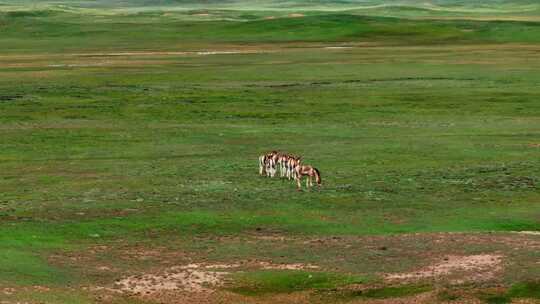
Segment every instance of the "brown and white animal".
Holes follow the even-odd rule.
[[[295,167],[295,175],[296,173],[295,179],[297,183],[297,188],[300,192],[301,188],[301,181],[302,177],[306,176],[306,188],[309,188],[313,186],[313,178],[315,178],[318,187],[321,187],[322,182],[320,173],[318,169],[308,165],[299,165]]]
[[[270,152],[259,156],[259,174],[261,175],[265,175],[269,177],[273,177],[275,175],[276,171],[276,160],[278,153],[277,151],[272,151]]]
[[[280,153],[278,156],[277,160],[277,164],[279,168],[280,173],[280,177],[283,178],[286,176],[286,167],[288,160],[290,156],[284,153]]]
[[[260,155],[259,158],[259,173],[261,176],[266,174],[266,155]]]
[[[301,165],[301,158],[303,158],[299,156],[297,157],[293,156],[289,156],[287,161],[286,164],[286,177],[290,180],[295,178],[296,174],[295,169],[296,167]]]

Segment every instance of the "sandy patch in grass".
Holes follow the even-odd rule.
[[[7,295],[11,295],[15,293],[16,291],[16,289],[14,288],[7,287],[5,288],[0,289],[2,294]]]
[[[134,275],[123,278],[115,282],[114,289],[123,293],[141,296],[149,296],[166,292],[203,293],[209,293],[214,292],[216,288],[224,284],[226,275],[230,273],[230,270],[245,266],[263,269],[292,270],[313,269],[320,268],[314,265],[298,263],[290,264],[275,264],[268,262],[249,261],[251,262],[225,264],[227,263],[215,264],[199,264],[195,263],[179,266],[174,266],[169,268],[161,273]]]
[[[163,56],[186,55],[213,55],[236,54],[249,54],[268,53],[272,51],[264,50],[245,50],[233,49],[231,50],[214,50],[192,51],[149,51],[127,52],[115,52],[93,53],[86,53],[72,54],[72,56],[89,57],[130,56]]]
[[[293,14],[289,14],[288,17],[295,18],[300,18],[305,16],[304,14],[296,13],[291,13]]]
[[[386,280],[419,280],[423,279],[444,277],[460,273],[466,273],[468,281],[484,281],[493,278],[495,274],[502,269],[501,263],[503,259],[501,255],[482,254],[480,255],[458,256],[447,256],[443,261],[416,271],[405,273],[398,273],[385,275]],[[459,282],[463,282],[463,280],[459,280]]]
[[[291,241],[295,239],[293,238],[281,235],[261,235],[259,236],[255,236],[254,238],[259,240],[270,241],[278,241],[282,242],[287,241]]]
[[[540,231],[517,231],[513,233],[515,233],[529,235],[539,235],[540,237]]]
[[[328,50],[337,49],[351,49],[354,47],[350,46],[326,46],[328,47],[324,47],[324,49],[330,49]]]
[[[296,270],[313,269],[317,269],[321,267],[315,265],[298,263],[288,264],[274,264],[267,262],[259,262],[259,266],[264,269],[289,270]]]
[[[115,282],[115,287],[125,293],[140,295],[149,295],[166,291],[202,292],[212,292],[213,288],[223,284],[223,277],[228,273],[223,271],[211,271],[194,267],[187,268],[183,267],[180,268],[172,268],[165,272],[160,274],[147,274],[130,276]]]

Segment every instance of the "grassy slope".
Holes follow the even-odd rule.
[[[538,158],[540,137],[537,44],[538,24],[517,22],[413,21],[334,14],[294,19],[260,20],[250,22],[170,20],[158,14],[99,17],[59,12],[40,11],[29,14],[2,13],[0,43],[7,46],[0,57],[0,220],[0,280],[5,284],[59,284],[91,280],[74,271],[53,266],[45,260],[51,250],[73,250],[115,239],[136,242],[149,233],[188,239],[195,235],[236,235],[262,229],[290,235],[356,235],[410,232],[539,230]],[[321,193],[296,193],[292,184],[256,178],[255,156],[275,147],[305,155],[306,161],[321,167],[325,185]],[[67,57],[16,57],[17,53],[58,55],[74,52],[153,49],[168,50],[224,48],[227,43],[256,45],[271,42],[295,42],[295,47],[268,54],[197,56]],[[343,50],[300,48],[302,42],[333,42],[337,41],[365,41],[400,46]],[[475,45],[488,42],[518,42],[522,45]]]
[[[494,43],[537,43],[540,38],[540,23],[504,21],[449,21],[407,20],[391,18],[357,16],[348,14],[315,15],[302,18],[280,18],[273,20],[257,20],[245,22],[221,21],[200,22],[180,20],[170,17],[163,17],[161,13],[146,13],[123,16],[101,16],[53,11],[38,11],[34,12],[16,12],[0,13],[1,32],[0,42],[7,47],[2,52],[15,53],[70,52],[150,49],[165,50],[192,49],[194,45],[237,43],[314,42],[340,42],[347,41],[397,45]]]
[[[169,5],[172,6],[203,6],[209,8],[224,6],[232,6],[237,8],[248,7],[254,7],[258,9],[265,9],[273,7],[282,7],[286,8],[303,7],[314,7],[323,6],[328,8],[335,7],[364,7],[389,5],[420,6],[434,7],[438,6],[451,8],[462,7],[471,9],[476,7],[492,9],[510,7],[528,7],[533,6],[538,3],[533,0],[431,0],[427,1],[417,0],[400,0],[396,1],[374,0],[297,0],[287,1],[265,0],[259,0],[255,2],[243,0],[207,0],[203,2],[194,0],[171,0],[149,1],[144,0],[112,1],[105,1],[55,0],[57,1],[43,0],[34,1],[26,0],[5,0],[3,4],[10,5],[21,5],[28,6],[42,4],[60,4],[84,7],[102,7],[111,6],[121,7],[144,6]]]

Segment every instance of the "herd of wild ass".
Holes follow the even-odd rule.
[[[321,184],[321,176],[318,169],[308,165],[301,165],[301,156],[295,156],[275,151],[273,151],[259,156],[259,174],[263,176],[274,177],[279,169],[280,178],[294,179],[297,183],[298,190],[301,190],[301,179],[306,176],[306,187],[309,188],[313,186],[313,177],[320,188]]]

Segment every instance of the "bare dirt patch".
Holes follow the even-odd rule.
[[[5,287],[5,288],[0,289],[1,293],[5,295],[11,295],[16,292],[16,289],[14,288],[9,287]]]
[[[247,255],[223,252],[218,255],[204,251],[186,251],[182,242],[172,243],[166,247],[147,244],[108,244],[104,246],[94,246],[83,252],[59,252],[48,260],[54,265],[78,267],[83,264],[90,275],[97,277],[102,287],[87,287],[98,297],[110,297],[114,298],[133,297],[166,303],[269,303],[276,304],[275,295],[258,298],[249,297],[229,291],[225,288],[237,272],[264,270],[287,270],[326,271],[340,273],[351,273],[382,278],[382,286],[389,285],[436,283],[435,286],[458,285],[480,282],[485,286],[504,283],[501,278],[522,281],[531,280],[539,264],[530,253],[540,249],[540,240],[535,232],[491,233],[423,233],[375,236],[317,236],[309,237],[295,236],[259,229],[248,234],[211,237],[211,241],[233,249],[236,244],[252,247],[254,251]],[[438,303],[437,294],[415,296],[392,299],[369,299],[362,297],[351,299],[351,303]],[[311,303],[319,294],[296,292],[292,294],[279,295],[285,303]],[[306,252],[316,252],[321,256],[297,259]],[[273,249],[284,254],[264,254]],[[477,303],[473,294],[465,297],[474,301],[466,303]],[[358,288],[372,288],[368,282]]]
[[[317,269],[321,267],[315,265],[309,264],[296,263],[290,264],[274,264],[267,262],[259,262],[259,266],[264,269],[268,269],[287,270],[296,270],[313,269]]]
[[[540,231],[518,231],[514,233],[529,235],[539,235],[540,237]]]
[[[293,18],[300,18],[305,16],[304,14],[296,13],[291,13],[293,14],[289,14],[288,17]]]
[[[476,282],[489,280],[494,277],[494,275],[502,269],[501,263],[502,259],[502,255],[486,254],[479,255],[459,256],[450,256],[446,257],[441,261],[434,264],[413,272],[389,274],[385,275],[386,280],[418,280],[430,278],[435,278],[447,277],[456,274],[467,274],[467,280]],[[464,279],[457,280],[464,283],[465,279]]]
[[[326,47],[323,48],[325,49],[331,50],[336,49],[336,50],[343,49],[353,49],[353,47],[351,46],[328,46]]]
[[[142,296],[149,296],[166,292],[191,293],[212,293],[226,282],[226,276],[233,270],[238,271],[240,267],[245,267],[263,269],[296,270],[309,269],[315,269],[320,268],[315,265],[298,263],[290,264],[274,264],[270,262],[252,261],[243,261],[242,263],[200,264],[195,263],[179,266],[173,266],[162,272],[133,275],[120,279],[114,283],[114,289],[122,293],[126,294]]]
[[[290,241],[296,240],[294,238],[281,235],[258,235],[253,237],[258,240],[269,241],[277,241],[281,242]]]
[[[168,56],[191,55],[198,55],[202,56],[209,55],[217,55],[240,54],[250,54],[267,53],[271,51],[263,50],[250,50],[232,49],[230,50],[213,50],[191,51],[153,51],[123,52],[115,52],[93,53],[86,53],[72,54],[73,56],[86,57],[105,57],[128,56]]]
[[[160,274],[147,274],[130,276],[115,282],[115,287],[126,293],[138,295],[150,295],[166,291],[203,292],[212,292],[214,288],[223,285],[223,279],[227,272],[221,271],[214,271],[202,269],[196,265],[186,265],[190,267],[174,267]]]

